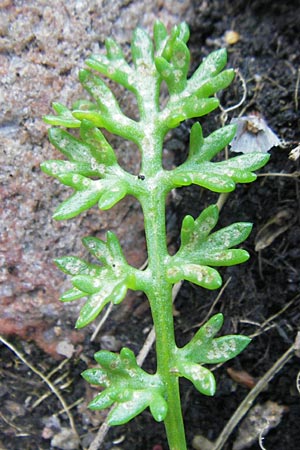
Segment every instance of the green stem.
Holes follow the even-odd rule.
[[[172,285],[165,278],[165,262],[168,255],[166,237],[165,212],[165,202],[166,194],[161,188],[158,183],[157,187],[151,190],[141,199],[144,215],[146,236],[148,251],[148,271],[152,279],[151,285],[146,291],[150,303],[156,335],[157,372],[160,376],[166,388],[167,395],[168,411],[165,421],[166,432],[170,450],[186,450],[185,434],[181,408],[178,379],[173,370],[174,358],[174,352],[176,348],[172,304]],[[147,182],[147,173],[145,180]],[[150,184],[152,180],[148,180]]]

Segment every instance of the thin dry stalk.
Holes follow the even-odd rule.
[[[72,415],[69,411],[69,407],[62,396],[52,382],[35,367],[30,363],[27,360],[15,347],[4,338],[0,335],[0,341],[14,353],[28,368],[42,379],[57,398],[63,407],[63,409],[67,415],[69,420],[70,426],[76,436],[79,438],[75,425],[75,423]]]
[[[249,393],[241,403],[226,425],[216,441],[215,441],[213,450],[222,450],[226,442],[233,431],[238,424],[241,420],[247,413],[253,404],[259,394],[264,390],[267,385],[271,380],[284,366],[295,354],[296,347],[295,342],[275,363],[265,374],[258,382]]]

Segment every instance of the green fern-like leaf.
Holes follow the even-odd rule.
[[[128,288],[137,289],[137,277],[139,272],[128,265],[124,257],[121,247],[117,238],[113,233],[109,232],[107,238],[106,242],[94,237],[88,237],[83,239],[84,246],[100,261],[101,265],[93,264],[79,258],[73,257],[64,257],[58,258],[54,261],[61,270],[71,276],[73,288],[67,291],[61,296],[60,300],[66,302],[76,300],[83,297],[87,297],[86,302],[82,308],[76,324],[77,329],[84,327],[94,320],[108,303],[118,304],[124,299]]]
[[[199,123],[195,123],[192,128],[190,138],[190,146],[189,155],[185,163],[172,171],[168,176],[173,187],[184,186],[195,184],[215,192],[230,192],[234,190],[237,182],[245,183],[249,183],[257,179],[254,171],[265,165],[269,158],[269,155],[258,153],[253,153],[239,156],[219,162],[211,162],[212,159],[227,145],[232,141],[236,131],[235,125],[228,125],[214,132],[206,138],[203,137],[202,129]]]
[[[223,314],[217,314],[210,318],[209,321],[200,328],[191,341],[182,348],[177,349],[176,356],[178,375],[189,379],[202,394],[211,396],[215,394],[216,385],[213,373],[208,369],[202,366],[202,364],[216,364],[223,363],[235,357],[244,350],[251,341],[248,337],[240,335],[230,335],[214,338],[223,325]]]
[[[111,425],[118,425],[126,423],[144,410],[149,406],[153,416],[156,421],[163,421],[167,413],[167,405],[164,387],[158,375],[150,375],[140,368],[137,363],[133,352],[127,348],[123,348],[119,355],[108,351],[101,351],[95,354],[96,361],[100,364],[100,368],[95,368],[84,371],[82,375],[89,383],[106,388],[95,397],[89,405],[90,409],[99,410],[107,408],[114,404],[115,405],[108,417],[108,423]]]
[[[177,253],[168,260],[166,277],[169,281],[174,283],[182,279],[188,280],[203,287],[210,289],[215,289],[221,286],[221,278],[217,271],[208,266],[228,266],[238,264],[246,261],[250,257],[245,250],[232,248],[245,240],[248,236],[252,228],[252,224],[248,223],[236,223],[212,233],[210,233],[217,223],[218,217],[218,209],[216,205],[211,205],[202,212],[199,217],[195,220],[190,216],[186,216],[183,221],[181,233],[181,245]]]

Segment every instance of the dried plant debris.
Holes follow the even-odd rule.
[[[300,358],[300,331],[298,331],[295,341],[294,345],[295,347],[295,353],[298,358]]]
[[[75,435],[72,429],[64,427],[62,427],[60,431],[56,434],[55,434],[51,440],[51,446],[55,447],[61,450],[78,450],[80,447],[80,442],[78,436]]]
[[[255,378],[250,374],[247,372],[243,370],[238,370],[229,367],[226,370],[231,379],[237,383],[248,388],[248,389],[252,389],[255,386],[256,382]]]
[[[300,143],[299,145],[290,151],[289,155],[289,159],[294,160],[292,161],[297,161],[299,159],[300,155]]]
[[[276,215],[268,220],[262,227],[258,232],[255,238],[255,251],[260,251],[270,246],[277,237],[289,229],[294,223],[297,218],[294,211],[287,209],[283,209],[276,213]]]
[[[237,132],[230,144],[232,152],[245,153],[259,152],[264,153],[268,152],[273,147],[281,145],[281,142],[279,138],[270,128],[262,117],[257,114],[253,114],[232,119],[230,122],[237,125]]]
[[[254,406],[240,425],[237,438],[233,445],[233,450],[242,450],[251,446],[256,441],[257,441],[266,435],[273,428],[278,426],[287,407],[268,400],[266,403]]]

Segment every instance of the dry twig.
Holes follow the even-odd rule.
[[[75,425],[75,423],[72,415],[69,411],[69,408],[64,399],[52,382],[46,376],[30,363],[27,360],[15,347],[4,338],[0,335],[0,341],[14,353],[28,368],[42,379],[57,398],[63,407],[63,411],[67,414],[69,420],[70,426],[76,436],[79,438]]]
[[[213,450],[222,450],[227,440],[235,428],[241,420],[247,413],[253,404],[258,395],[259,395],[271,380],[284,366],[294,355],[297,350],[296,340],[290,347],[275,363],[265,374],[258,382],[249,393],[241,403],[226,425],[216,441],[215,441]]]

